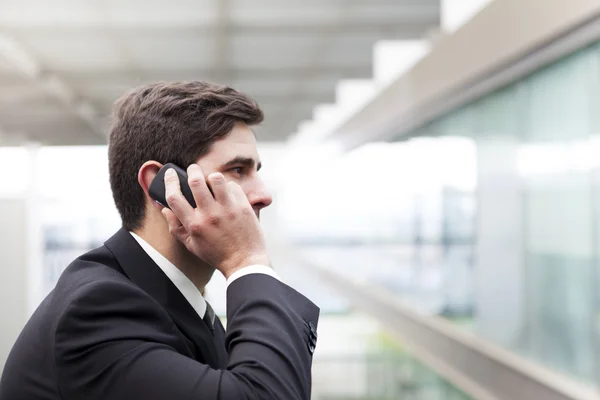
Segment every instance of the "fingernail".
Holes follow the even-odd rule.
[[[165,176],[168,177],[174,177],[176,174],[175,170],[172,168],[170,168],[166,171]]]

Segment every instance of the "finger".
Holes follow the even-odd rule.
[[[163,208],[161,211],[162,214],[165,218],[169,226],[169,229],[175,228],[175,229],[182,225],[178,218],[175,215],[171,210],[167,208]]]
[[[228,183],[229,188],[229,192],[236,207],[241,207],[241,210],[245,208],[247,212],[251,213],[254,215],[256,215],[251,204],[243,190],[237,183],[233,182]]]
[[[248,197],[244,191],[241,186],[234,182],[228,182],[229,189],[229,193],[233,201],[236,205],[242,207],[246,207],[250,211],[254,213],[252,209],[252,205],[248,199]]]
[[[196,164],[191,164],[188,168],[187,172],[188,174],[188,182],[192,192],[197,208],[204,209],[211,206],[215,201],[208,187],[205,179],[204,174],[200,166]]]
[[[229,190],[228,190],[231,197],[234,202],[238,204],[249,205],[249,201],[248,201],[247,197],[240,186],[235,182],[232,181],[228,183]]]
[[[165,174],[165,194],[167,203],[177,219],[183,223],[188,220],[193,216],[194,210],[187,200],[186,200],[181,191],[179,178],[174,169],[169,169]]]
[[[186,233],[185,228],[178,219],[172,211],[165,207],[161,212],[165,218],[169,227],[169,232],[178,239],[182,237]]]
[[[229,192],[228,185],[225,180],[224,176],[220,173],[214,173],[208,176],[208,181],[214,195],[216,202],[223,206],[228,206],[232,204],[232,198]]]

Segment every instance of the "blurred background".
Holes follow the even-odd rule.
[[[223,0],[1,0],[0,5],[0,283],[0,368],[25,320],[54,285],[62,270],[77,256],[103,243],[121,225],[108,186],[107,141],[108,115],[115,99],[132,87],[154,81],[205,80],[228,84],[254,97],[266,113],[265,122],[256,129],[265,179],[276,199],[262,217],[274,263],[282,279],[320,305],[319,341],[313,365],[313,400],[472,399],[600,399],[600,2],[596,0]],[[216,275],[207,288],[207,298],[219,314],[225,314],[224,281]]]

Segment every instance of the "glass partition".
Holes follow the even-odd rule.
[[[312,195],[304,204],[307,210],[318,209],[320,218],[314,220],[307,211],[301,228],[292,235],[309,255],[343,273],[394,293],[424,313],[442,315],[509,349],[579,379],[598,383],[598,299],[599,239],[600,93],[600,43],[583,49],[527,77],[426,124],[393,143],[368,144],[324,168],[319,177],[298,183],[295,193],[300,200]],[[318,185],[318,195],[308,189]]]

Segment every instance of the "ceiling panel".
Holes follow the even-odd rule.
[[[125,93],[132,89],[137,85],[131,81],[129,83],[115,84],[105,84],[107,85],[90,83],[77,86],[77,91],[84,97],[92,101],[103,101],[107,99],[112,102],[110,99],[115,100]]]
[[[234,65],[246,68],[270,68],[303,67],[310,63],[313,50],[321,38],[314,34],[308,36],[283,34],[278,36],[262,35],[256,35],[234,36],[231,41],[231,61]]]
[[[365,63],[364,59],[370,61],[366,64],[372,64],[373,46],[377,39],[370,36],[364,37],[356,35],[347,36],[345,35],[335,36],[327,47],[319,61],[323,65],[327,66],[354,65]]]
[[[272,97],[279,96],[283,96],[291,90],[293,86],[293,81],[288,78],[271,79],[263,78],[261,79],[236,79],[231,82],[231,86],[239,90],[252,96],[256,96],[263,95]]]
[[[340,11],[339,1],[306,0],[301,2],[293,0],[231,0],[231,6],[230,17],[233,23],[255,25],[263,25],[271,23],[286,24],[309,25],[315,22],[324,22],[333,23],[337,22],[340,16],[339,9]]]
[[[116,99],[132,88],[149,82],[203,80],[229,84],[255,98],[265,111],[265,121],[258,131],[259,140],[283,140],[297,128],[298,123],[310,117],[315,105],[334,101],[335,84],[341,79],[372,77],[372,45],[376,40],[421,37],[439,22],[439,0],[308,0],[301,2],[294,0],[54,0],[2,0],[0,4],[0,24],[5,32],[15,39],[22,54],[40,67],[40,77],[20,74],[0,55],[0,124],[9,134],[55,144],[103,143],[106,138],[93,131],[106,131],[107,117]],[[75,106],[60,100],[61,95],[74,93],[74,103],[87,102],[93,106],[92,114],[100,117],[91,123],[75,112]],[[66,84],[43,88],[43,79]]]
[[[6,58],[1,55],[0,56],[0,74],[5,75],[9,75],[16,74],[17,72],[14,65],[7,60]]]
[[[29,83],[30,79],[22,74],[12,71],[0,71],[0,98],[4,95],[2,92],[4,87],[8,86],[17,85],[25,85]]]
[[[152,27],[186,25],[199,25],[212,23],[215,19],[214,0],[208,0],[98,0],[3,0],[0,4],[0,25],[7,29],[62,27],[82,27],[103,28],[124,26],[133,27]]]
[[[120,41],[121,46],[133,65],[141,68],[164,69],[191,69],[196,68],[200,69],[214,66],[215,42],[200,31],[189,30],[182,32],[159,31],[152,34],[141,35],[121,35],[116,39]]]
[[[55,25],[67,22],[71,20],[86,20],[94,17],[93,8],[90,6],[94,1],[66,0],[41,1],[37,0],[3,0],[0,4],[0,24],[6,27],[17,26],[29,26],[42,23]]]
[[[125,1],[121,0],[96,0],[96,4],[102,7],[105,15],[109,21],[114,21],[113,25],[144,26],[160,27],[161,26],[175,26],[179,25],[188,26],[195,25],[199,26],[209,24],[214,22],[216,18],[216,10],[215,5],[218,0],[129,0]]]
[[[379,4],[368,2],[362,2],[350,4],[345,7],[344,11],[345,19],[353,21],[359,21],[362,23],[368,23],[372,21],[380,21],[393,22],[400,24],[407,22],[411,23],[436,21],[439,17],[439,6],[430,1],[415,2],[412,4],[404,4],[400,1],[395,3]]]
[[[92,91],[97,90],[102,90],[101,86],[131,88],[143,84],[151,82],[164,81],[184,81],[205,79],[209,77],[203,68],[188,68],[179,70],[173,67],[169,68],[161,68],[151,65],[145,65],[138,68],[129,67],[117,70],[73,71],[63,77],[75,87],[81,87],[90,86]]]
[[[6,107],[11,110],[16,109],[16,112],[22,111],[28,113],[36,113],[41,109],[46,109],[51,108],[53,111],[58,106],[62,107],[53,96],[49,95],[43,87],[29,83],[13,84],[2,84],[0,80],[0,85],[2,85],[2,95],[0,95],[0,107]]]
[[[19,125],[27,127],[47,124],[49,121],[57,123],[55,122],[65,121],[71,119],[70,113],[65,112],[65,108],[55,103],[51,104],[42,104],[35,107],[35,111],[32,106],[28,109],[21,107],[12,107],[0,106],[0,118],[2,121],[2,126],[5,127],[9,126],[12,127]],[[23,131],[23,129],[14,129],[18,131]],[[34,102],[32,105],[36,105]]]
[[[66,71],[88,69],[117,69],[123,67],[123,62],[117,48],[107,35],[98,35],[94,33],[88,33],[84,31],[74,36],[62,30],[58,30],[42,35],[32,35],[22,34],[16,37],[24,49],[29,52],[37,61],[47,69],[59,71]]]

